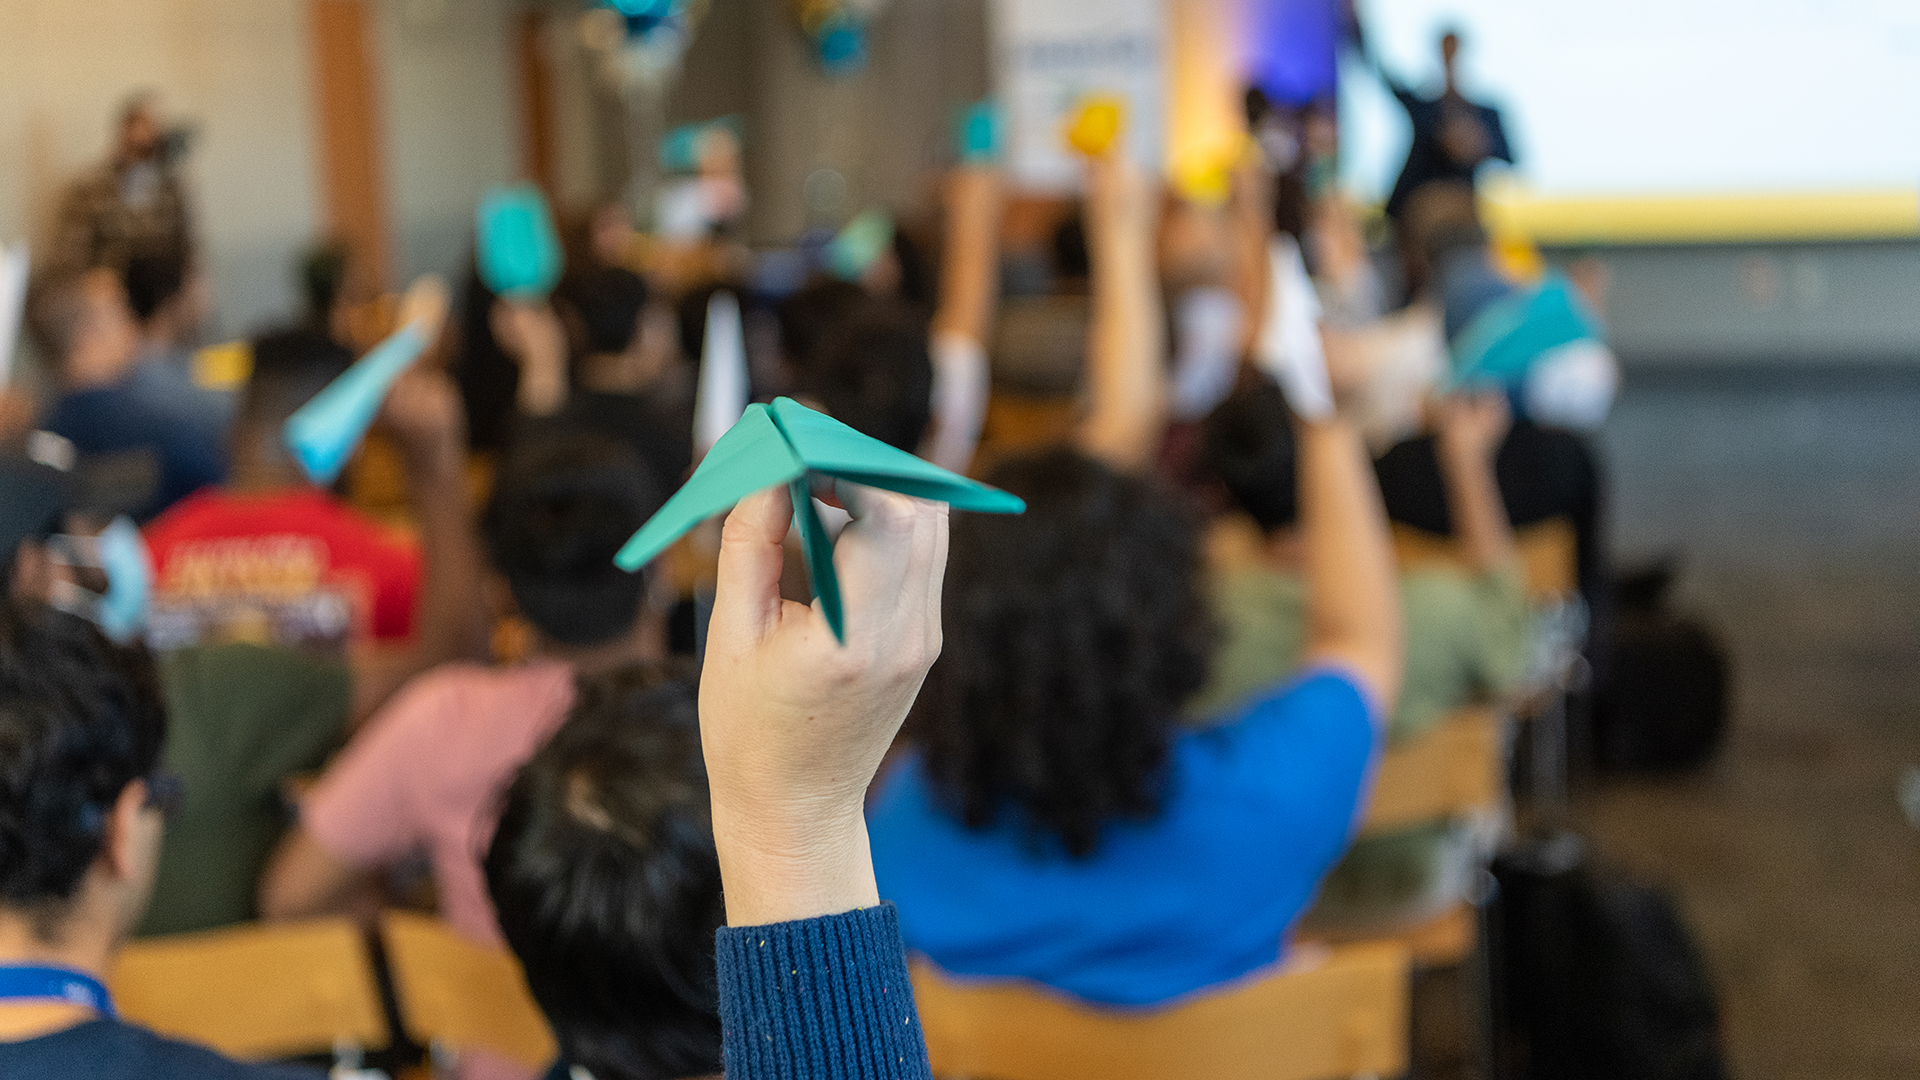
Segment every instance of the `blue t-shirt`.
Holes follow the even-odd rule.
[[[1292,925],[1312,900],[1321,880],[1349,845],[1382,730],[1357,684],[1344,674],[1321,668],[1253,700],[1225,723],[1183,732],[1171,747],[1163,812],[1149,822],[1110,824],[1090,858],[1075,860],[1054,841],[1038,841],[1013,812],[988,829],[971,830],[937,805],[917,754],[909,754],[885,778],[869,811],[868,822],[880,895],[897,904],[906,945],[957,976],[1028,979],[1100,1004],[1151,1006],[1243,976],[1279,961]]]
[[[166,1039],[142,1028],[104,1018],[31,1039],[12,1042],[0,1041],[0,1077],[42,1080],[270,1080],[324,1080],[318,1071],[288,1067],[239,1063],[199,1046]]]
[[[150,456],[158,470],[157,487],[145,503],[135,509],[135,516],[144,521],[201,488],[223,482],[226,476],[225,441],[230,409],[220,395],[196,389],[157,359],[144,362],[125,382],[115,386],[81,391],[61,397],[42,426],[72,442],[81,456],[141,454]]]

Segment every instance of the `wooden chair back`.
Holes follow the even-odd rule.
[[[1334,949],[1316,963],[1210,993],[1158,1010],[1099,1009],[1025,984],[962,982],[920,963],[912,970],[915,996],[936,1076],[1020,1080],[1330,1080],[1347,1077],[1400,1075],[1407,1067],[1408,1009],[1408,955],[1398,944],[1368,944]]]
[[[344,1042],[364,1048],[384,1046],[390,1041],[375,977],[361,929],[346,919],[284,924],[251,924],[235,928],[134,941],[122,950],[109,981],[116,1004],[125,1018],[167,1036],[203,1044],[231,1057],[260,1060],[328,1052]]]
[[[1537,603],[1549,603],[1573,594],[1578,588],[1577,546],[1575,532],[1571,522],[1564,518],[1553,518],[1515,530],[1515,544],[1520,561],[1528,595]],[[1398,563],[1404,569],[1436,565],[1463,565],[1457,547],[1451,539],[1396,522],[1391,528]]]
[[[1464,816],[1498,807],[1504,790],[1501,724],[1493,709],[1477,707],[1455,711],[1419,737],[1387,751],[1380,763],[1360,835],[1388,833],[1428,821]]]
[[[559,1051],[550,1029],[529,991],[519,962],[508,952],[471,943],[436,918],[405,912],[387,912],[381,917],[380,932],[385,946],[401,1020],[408,1036],[422,1045],[443,1045],[457,1050],[482,1049],[536,1070],[550,1065]]]

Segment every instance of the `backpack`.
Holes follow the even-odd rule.
[[[1510,1080],[1727,1080],[1718,1000],[1702,958],[1677,910],[1662,892],[1589,865],[1577,836],[1564,834],[1502,854],[1492,867],[1498,886],[1490,938],[1497,1077]]]
[[[1614,587],[1614,609],[1608,677],[1595,690],[1592,719],[1594,763],[1604,772],[1672,771],[1698,767],[1710,759],[1725,733],[1728,710],[1729,661],[1725,649],[1714,632],[1697,620],[1668,610],[1665,599],[1673,576],[1672,568],[1663,566],[1622,578]]]

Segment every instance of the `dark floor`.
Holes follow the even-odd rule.
[[[1612,533],[1619,562],[1673,553],[1683,559],[1678,604],[1699,613],[1724,635],[1734,660],[1734,723],[1720,758],[1701,774],[1677,780],[1589,782],[1576,797],[1577,818],[1606,858],[1674,889],[1720,983],[1736,1080],[1870,1080],[1920,1077],[1920,836],[1900,814],[1895,792],[1903,768],[1920,762],[1920,374],[1803,371],[1798,373],[1632,374],[1602,441],[1614,496]]]

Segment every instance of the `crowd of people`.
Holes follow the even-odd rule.
[[[128,937],[425,906],[473,943],[512,950],[559,1043],[552,1077],[926,1076],[905,951],[959,976],[1033,982],[1103,1006],[1159,1006],[1293,961],[1296,931],[1350,937],[1415,925],[1459,902],[1473,861],[1475,822],[1440,820],[1354,843],[1383,750],[1420,739],[1452,710],[1514,692],[1535,653],[1513,524],[1566,516],[1579,534],[1582,584],[1599,581],[1598,486],[1583,441],[1521,383],[1448,379],[1448,350],[1486,307],[1525,291],[1456,196],[1484,159],[1510,157],[1496,117],[1461,100],[1450,79],[1436,102],[1396,89],[1416,120],[1415,152],[1387,210],[1398,238],[1381,244],[1330,180],[1338,137],[1328,111],[1249,98],[1250,138],[1216,200],[1170,190],[1120,154],[1094,156],[1047,244],[1013,251],[1003,241],[1006,181],[991,163],[953,167],[931,229],[904,223],[870,250],[808,240],[767,275],[721,217],[679,247],[637,238],[619,209],[595,208],[568,231],[565,274],[550,297],[496,296],[472,270],[450,315],[443,290],[416,289],[399,312],[361,295],[351,251],[323,247],[301,264],[308,311],[248,341],[245,378],[212,379],[193,348],[207,270],[151,99],[127,105],[113,162],[77,185],[26,309],[49,396],[1,410],[0,570],[0,1076],[274,1077],[118,1021],[102,983]],[[845,607],[844,644],[805,597],[785,485],[754,494],[637,575],[613,558],[702,459],[717,329],[739,318],[746,397],[792,396],[877,439],[1020,496],[1025,514],[985,517],[841,481],[814,490],[848,520],[833,549]],[[437,344],[385,397],[374,441],[399,474],[405,505],[375,505],[361,484],[315,485],[288,451],[281,429],[389,325],[427,326]],[[988,424],[995,397],[1024,378],[1023,401],[1051,379],[1072,420],[1040,440]],[[1454,538],[1457,566],[1397,568],[1390,521]],[[522,1066],[472,1050],[461,1077],[526,1077]]]

